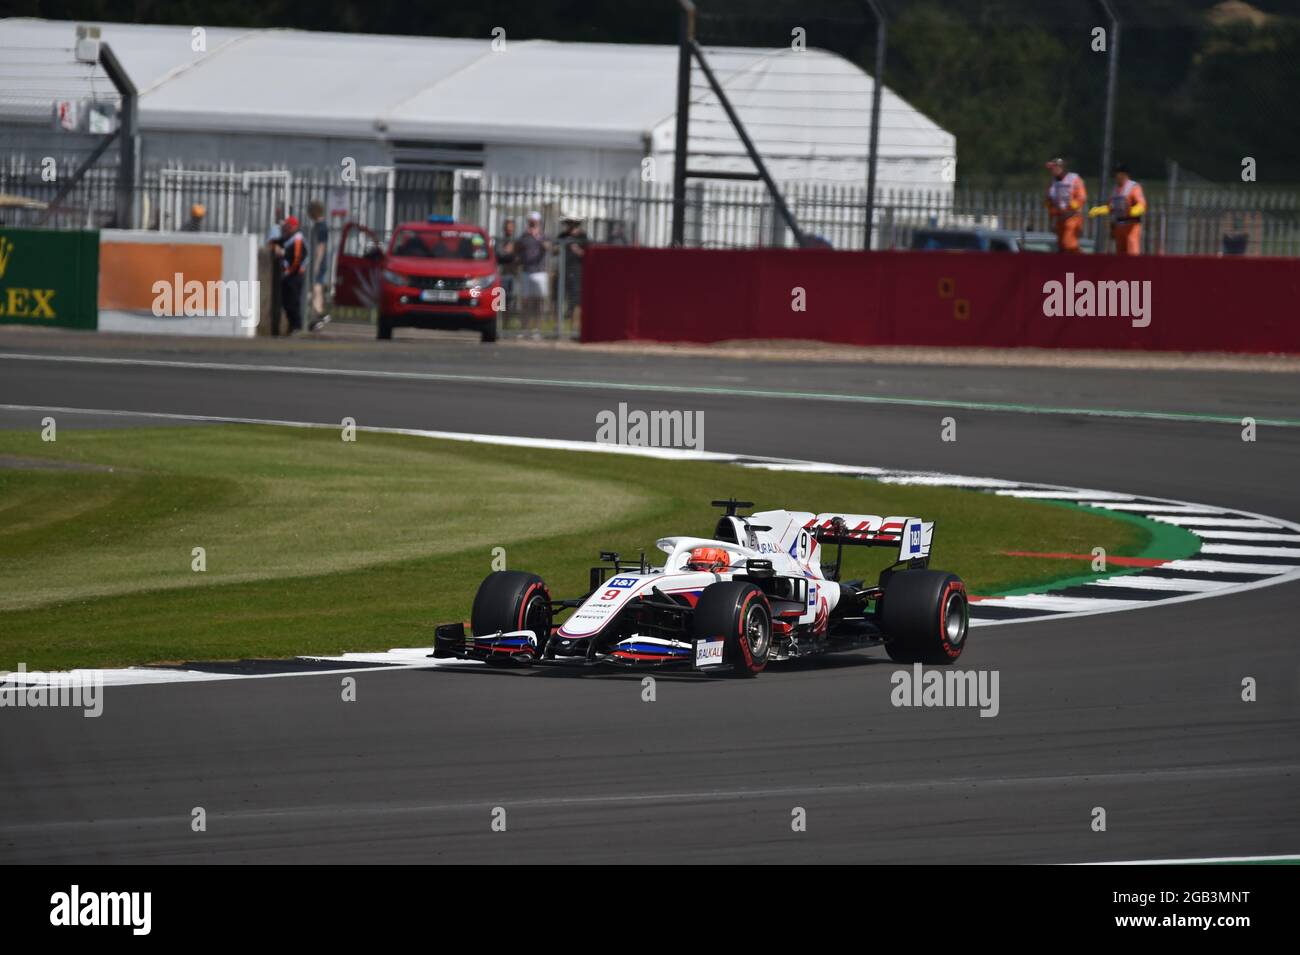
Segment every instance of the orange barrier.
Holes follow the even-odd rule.
[[[820,249],[705,250],[591,246],[584,267],[582,337],[584,341],[641,340],[704,342],[744,339],[797,339],[861,345],[911,345],[1300,353],[1300,260],[1259,258],[1073,256],[1041,254],[840,251]]]
[[[176,274],[182,276],[181,285],[191,280],[201,283],[220,282],[223,276],[223,248],[217,244],[137,244],[103,239],[100,250],[99,308],[150,312],[159,294],[154,285],[161,281],[170,287],[174,285]]]

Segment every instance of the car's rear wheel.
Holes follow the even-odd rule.
[[[393,327],[392,321],[388,316],[380,315],[378,319],[376,336],[377,340],[388,340],[392,339]]]
[[[969,603],[964,582],[954,574],[937,570],[902,570],[889,575],[880,604],[880,623],[889,657],[897,662],[943,664],[954,662],[963,653],[969,628]]]
[[[474,635],[482,636],[519,630],[532,630],[537,638],[536,657],[540,657],[550,636],[551,622],[550,593],[542,578],[534,574],[518,571],[499,571],[489,574],[481,583],[473,604],[471,615],[471,627]],[[509,663],[513,658],[501,653],[488,659],[490,663]]]
[[[771,610],[765,595],[759,588],[746,581],[722,581],[706,587],[702,593],[692,616],[692,635],[695,640],[724,640],[725,658],[737,675],[754,677],[765,668],[772,642]]]

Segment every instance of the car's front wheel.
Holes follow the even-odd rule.
[[[388,340],[392,339],[393,327],[392,319],[381,314],[378,319],[376,336],[377,340]]]
[[[520,630],[532,630],[537,640],[535,658],[540,657],[550,636],[551,624],[551,598],[546,584],[539,575],[518,571],[499,571],[489,574],[481,583],[473,604],[471,615],[471,627],[474,635],[481,636]],[[513,658],[504,654],[489,658],[489,662],[508,662]]]
[[[725,659],[737,675],[754,677],[765,668],[772,643],[772,625],[771,610],[765,595],[759,588],[746,581],[723,581],[707,586],[701,594],[692,617],[692,635],[695,640],[723,640]]]

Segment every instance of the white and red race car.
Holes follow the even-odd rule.
[[[711,537],[674,536],[656,542],[667,558],[659,568],[602,551],[604,565],[591,568],[589,593],[576,599],[554,600],[541,576],[518,571],[495,571],[482,582],[474,601],[468,634],[462,622],[438,626],[433,656],[483,660],[489,664],[607,666],[731,671],[756,676],[770,662],[879,645],[897,662],[951,663],[962,654],[970,624],[966,587],[957,575],[928,568],[934,525],[919,518],[774,510],[742,515],[736,512],[753,504],[733,500],[712,502],[725,509]],[[845,545],[897,548],[898,557],[873,586],[839,580]],[[834,547],[834,562],[823,567],[825,548]]]

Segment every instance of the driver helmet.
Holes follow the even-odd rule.
[[[730,563],[729,553],[723,548],[706,546],[691,548],[686,564],[686,568],[693,571],[718,572],[727,568]]]

